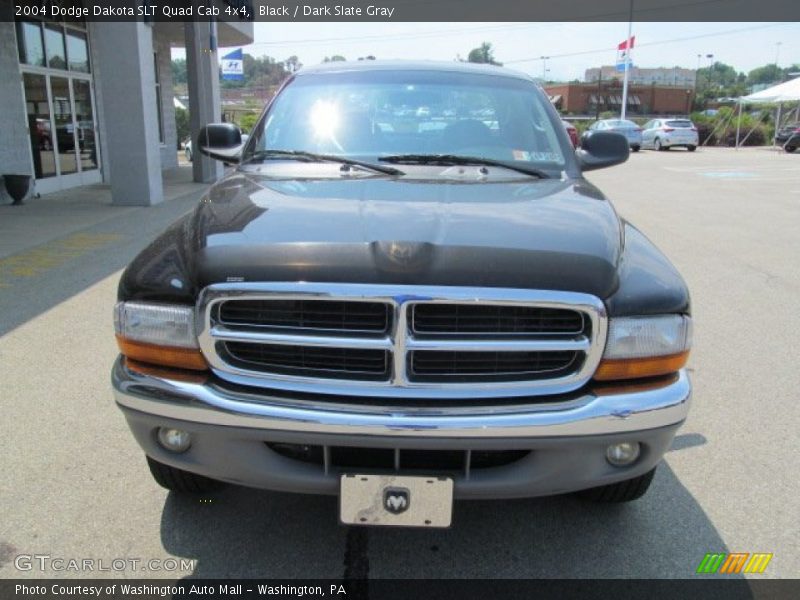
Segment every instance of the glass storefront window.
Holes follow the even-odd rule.
[[[46,25],[44,29],[45,37],[45,44],[47,60],[47,66],[51,68],[60,69],[66,69],[67,67],[63,27]]]
[[[86,34],[78,31],[66,29],[67,53],[69,64],[69,70],[78,72],[89,73],[89,67],[88,48]]]
[[[69,81],[67,78],[51,76],[50,81],[53,111],[56,131],[56,144],[61,175],[77,172],[77,162],[76,129],[74,121],[70,97]]]
[[[56,160],[51,125],[46,76],[24,72],[23,79],[26,108],[35,177],[39,179],[56,175]]]
[[[75,110],[75,118],[77,125],[77,154],[82,171],[98,168],[97,153],[90,85],[87,80],[72,79]]]
[[[41,24],[34,22],[21,21],[17,23],[17,35],[19,55],[20,62],[31,65],[40,66],[45,66],[45,60],[44,47],[42,39],[42,35]]]

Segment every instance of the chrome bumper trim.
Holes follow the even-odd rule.
[[[453,438],[528,438],[596,435],[635,432],[681,423],[687,416],[691,392],[690,380],[684,370],[675,379],[661,387],[624,393],[595,394],[589,393],[564,402],[506,405],[416,407],[352,404],[288,398],[260,389],[259,393],[233,392],[210,383],[190,383],[146,375],[129,370],[119,358],[112,371],[112,381],[116,400],[121,407],[171,419],[213,425],[271,430],[345,435]]]

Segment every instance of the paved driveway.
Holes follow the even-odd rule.
[[[79,233],[85,236],[63,260],[42,260],[59,252],[59,247],[43,245],[25,251],[39,253],[33,273],[4,273],[0,295],[0,409],[4,425],[0,443],[3,471],[0,487],[0,577],[43,576],[41,570],[16,571],[13,558],[21,554],[47,554],[53,557],[103,559],[191,558],[194,566],[178,572],[125,572],[125,576],[150,576],[375,577],[688,577],[707,551],[771,552],[775,555],[764,576],[795,576],[800,572],[798,455],[800,360],[798,298],[800,294],[800,157],[761,150],[701,149],[692,154],[682,151],[637,153],[623,166],[589,175],[615,202],[618,210],[654,240],[679,267],[692,289],[696,325],[695,348],[690,363],[696,390],[692,412],[644,499],[627,506],[592,506],[571,498],[492,502],[463,502],[456,505],[454,528],[444,531],[346,529],[336,524],[336,499],[231,488],[204,501],[168,494],[151,481],[142,456],[111,400],[108,371],[116,352],[111,327],[111,311],[120,268],[161,226],[195,202],[193,196],[152,209],[126,210]]]

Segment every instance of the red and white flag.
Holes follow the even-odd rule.
[[[631,64],[630,55],[631,50],[634,46],[635,42],[635,36],[632,36],[628,39],[618,44],[617,65],[617,71],[624,71]]]
[[[633,49],[635,42],[635,36],[631,36],[629,40],[626,40],[618,44],[618,50],[623,51],[623,50],[627,50],[629,48]]]

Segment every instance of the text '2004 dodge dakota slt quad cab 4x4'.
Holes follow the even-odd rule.
[[[195,210],[181,218],[131,262],[121,279],[114,319],[121,355],[112,369],[114,393],[158,483],[170,490],[205,493],[224,482],[282,491],[339,495],[341,523],[435,527],[451,524],[453,500],[526,497],[576,492],[599,501],[629,501],[642,495],[689,408],[690,384],[684,369],[691,343],[688,291],[674,267],[636,228],[620,218],[604,195],[583,178],[582,171],[624,162],[629,152],[627,140],[615,132],[589,132],[575,152],[548,97],[528,76],[500,68],[452,63],[386,63],[369,61],[312,68],[293,75],[271,102],[244,145],[238,129],[226,123],[205,126],[194,141],[199,152],[239,167],[210,189]]]

